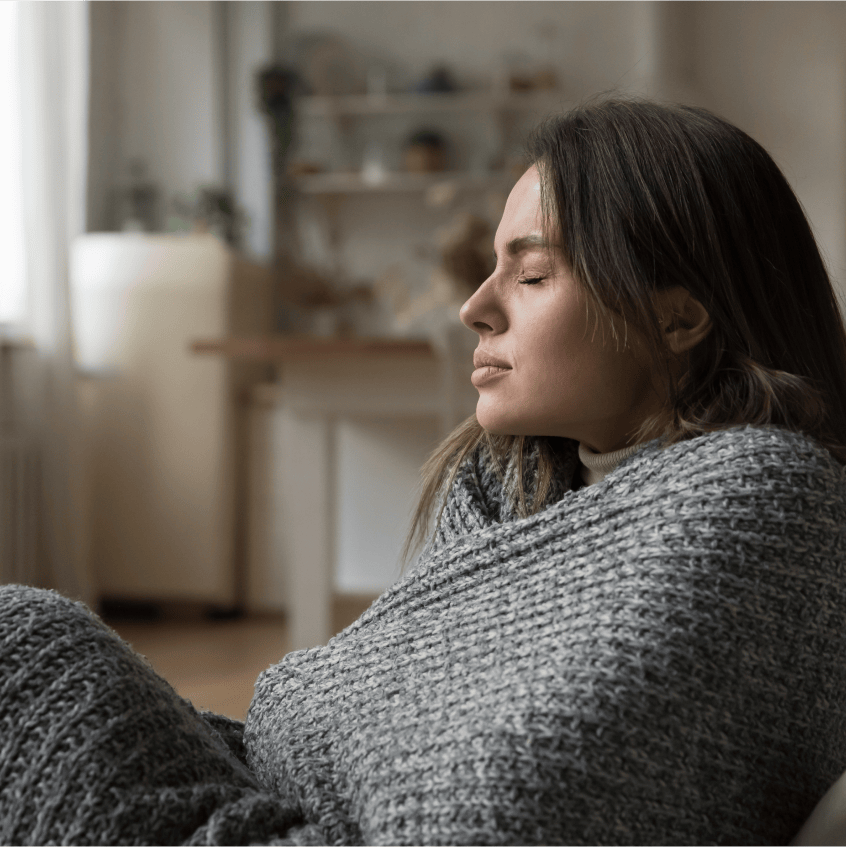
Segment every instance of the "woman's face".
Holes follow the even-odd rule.
[[[497,261],[494,272],[460,309],[462,323],[479,334],[472,380],[478,390],[477,419],[484,428],[495,434],[560,436],[575,439],[597,452],[609,452],[627,446],[636,427],[663,405],[643,356],[637,358],[631,347],[639,342],[629,327],[626,349],[622,349],[626,335],[621,329],[619,342],[614,340],[609,325],[586,314],[585,299],[569,271],[558,248],[543,243],[538,170],[532,166],[512,189],[493,243]],[[486,366],[488,359],[503,367]]]

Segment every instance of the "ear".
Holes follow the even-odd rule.
[[[668,348],[675,354],[681,354],[693,348],[707,336],[712,327],[711,318],[704,306],[697,300],[683,286],[676,286],[656,293],[656,305]]]

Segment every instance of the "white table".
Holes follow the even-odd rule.
[[[298,649],[324,644],[331,635],[331,600],[333,595],[337,504],[337,432],[340,421],[368,418],[395,419],[399,427],[423,416],[435,420],[440,438],[474,410],[477,393],[469,382],[475,336],[461,326],[458,334],[445,344],[434,348],[426,342],[385,339],[323,339],[313,338],[237,339],[193,344],[195,352],[214,352],[237,358],[261,358],[279,363],[279,378],[275,383],[257,386],[258,401],[274,408],[275,461],[282,465],[273,510],[276,563],[285,569],[291,648]]]

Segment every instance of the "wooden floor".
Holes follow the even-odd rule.
[[[198,709],[211,710],[240,720],[244,719],[252,697],[255,680],[262,671],[281,660],[289,650],[288,634],[284,618],[267,616],[242,618],[231,620],[208,620],[199,611],[185,610],[181,613],[171,611],[159,620],[134,620],[123,618],[107,618],[106,622],[138,652],[145,656],[157,672]],[[333,613],[334,631],[339,631],[357,618],[374,598],[342,596],[335,598]]]
[[[195,707],[243,720],[252,698],[254,682],[261,671],[281,660],[288,651],[287,630],[283,619],[265,618],[247,618],[232,620],[209,621],[199,618],[181,621],[169,619],[158,621],[107,621],[137,652],[147,657],[154,669],[172,685],[180,695],[192,701]]]

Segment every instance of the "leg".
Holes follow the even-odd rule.
[[[53,592],[18,586],[0,587],[0,843],[245,843],[278,839],[299,817],[259,788],[252,774],[231,752],[218,733],[144,661],[81,604],[74,603]]]

